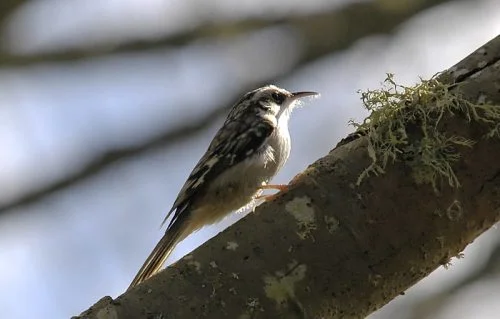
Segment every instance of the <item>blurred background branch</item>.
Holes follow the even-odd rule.
[[[130,43],[125,43],[112,48],[105,45],[91,48],[44,54],[26,55],[18,55],[6,54],[1,61],[10,66],[20,66],[40,62],[58,62],[92,58],[117,53],[130,53],[175,46],[182,46],[201,39],[235,37],[267,28],[278,26],[292,29],[301,39],[303,48],[302,57],[297,63],[299,65],[346,48],[357,40],[370,35],[380,33],[388,33],[415,14],[434,6],[451,1],[452,0],[408,0],[404,6],[394,0],[382,0],[384,1],[357,2],[328,10],[312,13],[299,14],[285,17],[260,19],[254,18],[230,21],[211,21],[190,29],[169,35],[163,38],[149,40],[145,39]]]
[[[26,2],[27,1],[21,0],[5,0],[0,3],[0,22],[5,22],[6,17],[7,17],[15,10],[13,9],[19,8],[22,4]]]
[[[213,38],[236,37],[246,33],[276,26],[284,27],[290,29],[300,38],[301,48],[299,56],[289,70],[294,70],[309,62],[347,48],[361,38],[374,34],[391,32],[410,17],[430,7],[447,2],[450,0],[413,0],[403,6],[394,1],[378,1],[347,4],[342,7],[323,12],[272,19],[256,19],[205,24],[193,29],[149,42],[137,42],[120,45],[112,49],[100,47],[90,51],[76,50],[37,55],[18,55],[6,54],[0,61],[10,67],[38,63],[69,61],[76,59],[87,59],[117,53],[129,53],[187,44],[200,39]],[[174,130],[167,127],[161,134],[139,146],[107,151],[95,155],[94,159],[78,172],[31,192],[23,194],[17,198],[0,206],[0,213],[10,210],[24,204],[29,204],[45,196],[67,187],[83,179],[96,174],[118,160],[130,157],[157,147],[167,147],[179,138],[184,138],[206,128],[226,112],[230,104],[225,104],[192,123]],[[279,81],[274,75],[257,80],[249,86],[256,87]],[[235,101],[247,88],[242,88],[236,92],[231,92],[229,101]],[[285,72],[281,77],[288,76]]]

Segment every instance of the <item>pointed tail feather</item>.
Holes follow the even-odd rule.
[[[128,289],[132,288],[151,277],[159,271],[162,267],[164,263],[169,256],[172,252],[178,242],[182,241],[182,233],[183,235],[182,227],[176,227],[173,225],[173,229],[169,229],[161,239],[150,254],[141,268],[131,283]]]

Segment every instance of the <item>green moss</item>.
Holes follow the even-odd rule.
[[[445,131],[440,127],[443,117],[457,115],[461,116],[468,122],[474,121],[486,123],[489,128],[486,138],[500,137],[500,107],[490,104],[482,103],[474,104],[460,97],[456,92],[451,90],[451,86],[441,83],[434,77],[429,80],[423,80],[417,85],[410,87],[397,84],[394,80],[392,74],[388,74],[382,89],[362,92],[361,96],[364,107],[372,113],[361,123],[351,122],[357,130],[368,137],[368,153],[373,163],[362,172],[357,181],[358,185],[366,178],[372,174],[377,175],[384,173],[388,164],[397,161],[405,162],[410,168],[415,181],[420,184],[425,183],[430,184],[436,192],[440,183],[444,182],[453,187],[459,187],[460,183],[453,169],[453,163],[459,160],[461,147],[471,148],[475,142],[462,136],[453,135]]]

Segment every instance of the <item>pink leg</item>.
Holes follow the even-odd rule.
[[[261,189],[275,189],[281,191],[286,191],[289,189],[288,185],[282,184],[277,184],[275,185],[269,184],[265,185],[263,185],[258,188]],[[275,199],[279,193],[278,191],[278,193],[269,195],[261,195],[256,197],[256,199],[264,199],[264,201],[271,201]]]

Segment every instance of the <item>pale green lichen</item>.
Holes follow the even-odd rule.
[[[306,196],[301,197],[295,197],[290,201],[286,203],[285,208],[288,212],[292,214],[296,220],[300,223],[315,223],[315,214],[314,210],[311,206],[311,199]]]
[[[248,319],[255,318],[257,312],[263,312],[264,310],[260,303],[258,298],[248,298],[246,302],[246,308],[244,312],[244,313],[239,316],[238,315],[238,319]]]
[[[449,206],[446,211],[446,214],[449,220],[454,221],[458,220],[462,217],[463,213],[463,208],[461,202],[457,200],[454,200]]]
[[[453,262],[453,257],[448,257],[441,263],[443,267],[443,268],[448,269],[453,265],[452,260]],[[454,257],[454,258],[459,259],[461,259],[465,257],[466,256],[462,253],[460,253],[455,256]]]
[[[188,265],[194,268],[197,273],[201,274],[201,267],[202,269],[201,263],[195,260],[190,260],[187,262],[187,266]]]
[[[229,243],[228,241],[225,248],[228,250],[230,250],[235,251],[239,246],[239,244],[238,243],[233,241],[229,241]]]
[[[339,228],[340,223],[338,219],[336,217],[332,216],[324,216],[326,227],[329,233],[332,234]]]
[[[299,282],[304,279],[307,270],[307,266],[303,264],[298,264],[298,261],[293,261],[287,266],[288,270],[275,272],[275,276],[265,276],[264,279],[265,286],[264,288],[266,296],[276,302],[278,308],[283,306],[287,306],[290,302],[302,309],[301,303],[297,300],[295,292],[295,285]]]
[[[392,73],[387,75],[384,89],[366,91],[361,94],[363,104],[371,114],[361,123],[351,122],[358,130],[368,137],[368,154],[372,162],[360,175],[357,182],[358,185],[371,174],[378,175],[384,173],[388,164],[398,161],[405,162],[410,168],[415,181],[420,184],[425,183],[431,184],[434,190],[438,192],[438,183],[443,181],[452,187],[459,187],[460,183],[453,169],[453,163],[459,160],[460,156],[459,147],[471,148],[475,142],[462,136],[455,135],[444,132],[440,126],[443,117],[455,115],[462,116],[468,121],[474,121],[486,123],[490,130],[486,135],[487,138],[500,137],[500,107],[486,103],[472,103],[462,98],[455,92],[450,91],[451,86],[441,83],[434,77],[429,80],[423,80],[418,84],[411,87],[398,84],[394,81]],[[408,138],[411,131],[412,139]]]
[[[290,213],[297,221],[298,231],[297,233],[300,238],[303,239],[310,237],[312,231],[316,229],[317,227],[314,208],[312,206],[310,197],[305,196],[303,197],[297,197],[288,202],[285,206],[286,211]]]

